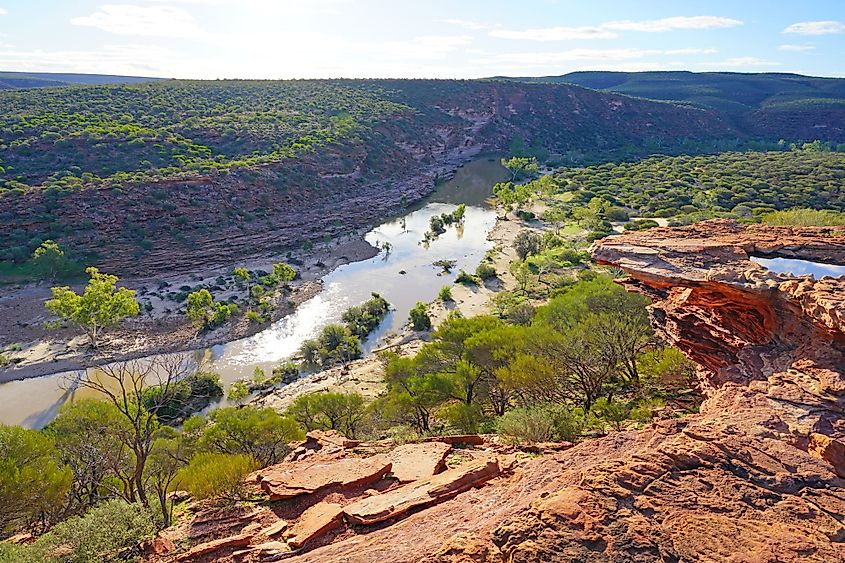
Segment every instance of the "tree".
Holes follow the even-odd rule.
[[[63,405],[57,417],[46,427],[45,432],[54,438],[56,449],[62,459],[73,471],[73,485],[70,491],[70,508],[75,511],[81,511],[89,508],[106,498],[114,496],[128,497],[133,466],[133,455],[129,446],[133,430],[126,419],[111,402],[91,398]]]
[[[54,280],[61,275],[67,274],[70,266],[70,262],[66,257],[64,252],[57,243],[52,240],[46,240],[33,252],[32,259],[33,264],[43,277]]]
[[[434,409],[450,398],[451,383],[444,377],[436,373],[426,373],[421,364],[416,358],[401,357],[395,354],[388,356],[385,372],[385,379],[388,385],[387,405],[392,412],[395,418],[407,418],[417,431],[421,434],[429,433],[431,429],[431,419]]]
[[[239,310],[235,304],[225,304],[214,301],[210,292],[206,289],[202,289],[189,293],[187,297],[186,314],[194,326],[201,330],[214,328],[221,325]]]
[[[246,381],[242,380],[237,380],[231,384],[227,392],[227,399],[230,401],[240,405],[246,400],[250,393],[250,388]]]
[[[271,408],[220,408],[211,413],[206,427],[199,441],[200,449],[229,454],[248,454],[263,467],[279,463],[289,451],[288,443],[303,439],[304,433],[295,419],[279,414]]]
[[[364,398],[357,393],[320,392],[298,397],[288,409],[287,414],[308,430],[320,429],[325,430],[335,430],[350,438],[355,438],[359,424],[366,413]]]
[[[191,359],[181,355],[168,355],[103,365],[94,373],[82,370],[68,381],[68,389],[88,389],[102,396],[114,405],[131,429],[127,438],[127,445],[132,452],[134,464],[128,480],[126,497],[129,502],[139,501],[148,506],[145,465],[150,454],[155,436],[160,426],[157,413],[182,393],[179,383],[193,373]],[[144,394],[147,387],[157,387],[155,394]]]
[[[522,230],[517,235],[514,240],[513,246],[520,260],[526,260],[526,258],[537,253],[541,250],[542,242],[542,237],[537,233],[527,230]]]
[[[539,167],[536,157],[513,157],[509,159],[502,159],[502,165],[507,168],[511,175],[511,181],[514,182],[519,179],[537,174]]]
[[[432,323],[427,311],[427,307],[424,302],[418,301],[409,313],[409,320],[414,331],[426,331],[431,329]]]
[[[163,527],[168,527],[172,523],[173,509],[173,503],[169,497],[174,488],[179,472],[185,465],[193,449],[188,442],[186,435],[176,435],[172,429],[164,427],[157,435],[153,443],[145,468],[145,477],[148,484],[157,497],[162,517]]]
[[[15,426],[0,425],[0,535],[19,526],[26,526],[44,530],[64,507],[66,496],[70,490],[73,475],[71,469],[60,462],[52,439],[44,433]]]
[[[125,288],[116,288],[117,276],[100,273],[97,268],[91,267],[86,269],[90,279],[82,295],[77,294],[69,287],[58,287],[50,289],[53,297],[44,304],[48,311],[82,328],[86,333],[92,346],[97,348],[99,331],[114,326],[127,317],[139,315],[140,311],[139,305],[135,299],[136,292]]]

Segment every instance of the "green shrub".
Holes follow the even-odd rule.
[[[591,410],[592,414],[598,419],[610,425],[613,429],[618,431],[622,429],[625,421],[629,419],[631,411],[631,406],[626,403],[618,401],[609,401],[604,396],[595,401]]]
[[[463,270],[461,270],[456,278],[456,283],[467,285],[478,285],[479,281],[476,277],[468,273]]]
[[[496,432],[507,440],[516,444],[526,443],[547,442],[552,440],[554,436],[554,425],[551,414],[547,408],[541,407],[533,407],[529,408],[520,408],[512,410],[497,419],[496,424]]]
[[[204,452],[195,455],[187,466],[180,471],[176,478],[177,486],[188,491],[197,500],[213,498],[228,501],[240,500],[244,498],[247,490],[244,478],[251,472],[258,468],[258,464],[251,455]]]
[[[573,442],[578,439],[584,427],[584,418],[581,409],[573,409],[560,405],[549,405],[540,404],[529,407],[514,409],[496,420],[496,432],[510,441],[516,443],[530,443],[563,440]]]
[[[456,402],[448,405],[442,410],[441,415],[445,418],[449,425],[461,433],[477,433],[485,418],[479,405],[460,402]]]
[[[125,561],[139,556],[138,545],[142,540],[155,534],[157,528],[154,516],[149,509],[140,504],[130,504],[119,498],[102,502],[82,516],[74,516],[58,524],[49,532],[41,537],[33,544],[19,547],[8,560],[3,557],[3,553],[0,549],[0,560],[14,562],[40,562],[95,563]]]
[[[647,230],[651,228],[658,227],[659,225],[657,222],[651,219],[637,219],[629,222],[624,225],[624,230],[634,231],[638,231]]]
[[[496,277],[497,273],[493,265],[485,262],[482,262],[477,268],[475,273],[478,278],[485,281]]]
[[[820,210],[796,208],[790,210],[773,212],[762,216],[761,220],[765,224],[783,226],[840,226],[845,225],[845,213],[829,210]]]
[[[409,320],[414,331],[426,331],[431,329],[432,323],[427,311],[427,305],[419,300],[409,312]]]
[[[443,286],[440,290],[438,294],[438,298],[444,303],[448,302],[452,302],[454,301],[451,290],[450,286]]]

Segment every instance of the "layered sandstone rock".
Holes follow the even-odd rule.
[[[359,500],[343,509],[344,514],[353,524],[374,524],[403,514],[415,508],[432,504],[454,496],[472,487],[488,481],[499,474],[500,468],[497,460],[493,459],[468,463],[426,479],[420,480],[391,491]]]
[[[598,261],[624,269],[629,274],[628,287],[651,296],[655,327],[701,366],[700,377],[707,396],[698,415],[655,423],[640,431],[620,432],[518,464],[512,474],[415,513],[393,525],[325,546],[299,556],[296,561],[473,561],[496,562],[566,561],[845,561],[845,485],[838,462],[845,433],[845,280],[814,279],[775,274],[748,260],[753,255],[845,263],[845,229],[753,227],[717,221],[679,229],[658,229],[603,239],[591,250]]]
[[[442,471],[445,467],[446,458],[452,449],[450,444],[439,442],[408,444],[397,447],[387,455],[392,464],[391,474],[401,483],[406,483],[423,479],[430,477]]]
[[[392,467],[390,460],[383,456],[374,456],[369,458],[344,458],[330,461],[300,462],[293,464],[284,463],[269,467],[259,472],[256,478],[262,488],[269,496],[271,500],[281,500],[314,493],[333,487],[354,487],[379,481]]]

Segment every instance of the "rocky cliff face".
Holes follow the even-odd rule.
[[[511,456],[489,445],[458,450],[463,461],[454,469],[400,488],[371,485],[363,500],[351,494],[332,497],[334,513],[345,513],[353,523],[368,522],[303,545],[300,551],[286,554],[294,561],[395,562],[674,561],[845,562],[845,333],[845,280],[797,278],[768,272],[748,259],[749,255],[797,257],[813,260],[845,261],[845,230],[749,227],[718,221],[679,229],[658,229],[603,239],[591,249],[597,261],[623,268],[629,275],[628,287],[652,296],[654,321],[667,337],[701,365],[700,376],[708,396],[698,415],[657,422],[642,430],[619,432],[560,451],[548,448],[541,457]],[[443,483],[461,483],[491,459],[498,468],[454,494]],[[431,468],[442,462],[443,451],[432,453]],[[253,560],[274,560],[253,549]],[[295,526],[309,521],[304,512]]]

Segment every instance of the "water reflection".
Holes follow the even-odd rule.
[[[770,271],[797,276],[811,275],[816,279],[820,279],[825,276],[838,277],[845,276],[845,266],[827,264],[798,259],[778,258],[763,258],[751,256],[751,260],[761,265]]]
[[[495,223],[495,212],[483,203],[491,194],[492,185],[507,178],[497,159],[485,157],[464,165],[451,181],[445,183],[431,196],[402,217],[385,222],[366,235],[366,241],[384,250],[372,259],[339,267],[324,278],[324,291],[298,307],[294,313],[252,337],[186,353],[196,365],[218,372],[225,387],[238,378],[251,375],[256,366],[260,366],[268,373],[283,360],[295,354],[304,340],[315,336],[326,324],[339,321],[343,311],[368,299],[371,292],[381,293],[391,304],[392,309],[384,321],[363,345],[365,353],[377,347],[386,335],[401,328],[407,321],[409,311],[416,301],[433,301],[441,287],[452,283],[459,270],[473,271],[492,244],[486,237]],[[0,423],[42,427],[55,417],[57,410],[64,402],[94,394],[89,389],[67,390],[73,374],[68,373],[0,384]],[[427,246],[420,245],[432,216],[453,211],[459,203],[467,203],[464,223],[459,229],[454,225]],[[451,274],[445,274],[432,263],[444,259],[456,261],[457,265]]]

